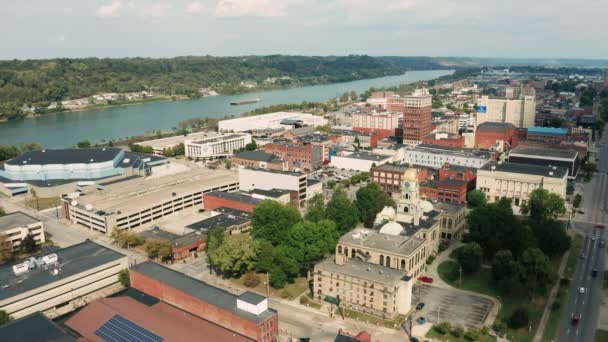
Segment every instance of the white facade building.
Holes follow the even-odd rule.
[[[385,113],[352,113],[352,125],[353,129],[376,130],[394,130],[399,127],[399,120],[401,116],[399,113],[392,113],[389,112]]]
[[[202,139],[216,135],[218,134],[214,132],[208,132],[200,132],[192,133],[184,135],[180,135],[164,138],[138,142],[137,145],[144,146],[148,146],[152,147],[156,155],[163,155],[164,149],[172,148],[177,146],[181,143],[185,143],[186,140]]]
[[[14,251],[20,248],[22,242],[28,235],[32,236],[37,244],[45,243],[45,238],[44,229],[42,221],[21,212],[16,212],[0,217],[0,235],[3,235],[6,243],[10,243]]]
[[[195,140],[185,140],[185,152],[186,156],[195,159],[206,159],[211,158],[231,156],[235,150],[244,149],[246,145],[252,142],[251,135],[244,133],[234,133],[214,136]]]
[[[267,190],[279,189],[280,190],[286,190],[298,192],[299,203],[302,208],[307,200],[323,189],[316,184],[312,184],[309,188],[308,175],[304,173],[271,170],[265,169],[241,168],[239,171],[239,190],[249,192],[256,189]]]
[[[346,155],[340,156],[333,156],[331,159],[331,166],[340,169],[369,172],[374,165],[379,166],[387,163],[392,161],[392,156],[386,155],[382,155],[372,154],[363,152],[361,153],[354,153]]]
[[[439,169],[446,163],[462,166],[471,167],[478,169],[482,167],[492,159],[492,155],[488,152],[470,149],[462,149],[422,144],[412,148],[407,148],[404,153],[404,158],[402,163],[410,163],[423,166]]]
[[[519,99],[491,98],[487,96],[483,96],[478,100],[477,109],[477,125],[486,122],[494,122],[511,123],[519,128],[526,128],[534,126],[536,111],[536,100],[535,96],[523,96]]]
[[[309,126],[320,126],[328,124],[328,120],[322,117],[307,113],[293,112],[276,112],[267,114],[243,117],[219,121],[218,126],[219,132],[242,132],[254,130],[273,129],[282,128],[281,121],[286,120],[302,121],[302,125]]]

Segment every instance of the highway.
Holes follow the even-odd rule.
[[[597,224],[608,225],[608,135],[604,135],[598,145],[599,153],[598,172],[591,181],[583,185],[582,192],[583,199],[581,208],[585,214],[577,214],[573,222],[574,229],[582,232],[585,236],[582,252],[578,259],[574,276],[569,293],[567,308],[561,322],[558,341],[562,342],[593,341],[597,325],[605,264],[606,247],[601,247],[601,243],[608,241],[608,233],[603,229],[598,228]],[[577,324],[571,321],[574,314],[580,314],[580,320]],[[597,276],[592,275],[593,269],[597,270]],[[584,293],[580,293],[580,288],[584,288]]]

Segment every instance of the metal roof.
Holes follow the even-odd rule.
[[[480,170],[489,171],[509,172],[514,173],[536,175],[541,176],[558,178],[562,178],[568,174],[568,169],[564,167],[535,165],[515,163],[499,162],[492,161],[483,166]]]
[[[24,165],[22,164],[33,165],[60,164],[84,164],[105,162],[113,160],[122,150],[118,148],[111,148],[94,148],[72,149],[49,149],[38,151],[32,151],[26,152],[17,157],[5,162],[9,165]]]
[[[74,342],[78,340],[41,313],[37,312],[32,314],[10,322],[0,326],[0,336],[3,341],[16,341],[39,342],[46,342],[50,341],[55,342]]]

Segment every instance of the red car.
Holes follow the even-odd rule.
[[[433,283],[433,278],[431,278],[426,276],[422,276],[418,278],[418,280],[426,283]]]
[[[594,227],[596,228],[599,229],[603,229],[606,227],[602,224],[598,224]]]
[[[576,324],[580,321],[581,317],[582,316],[578,313],[574,313],[572,316],[572,324]]]

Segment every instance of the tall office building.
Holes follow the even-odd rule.
[[[404,108],[403,113],[403,143],[405,144],[416,145],[422,143],[422,138],[431,133],[432,129],[432,96],[427,89],[418,89],[410,95],[403,96],[401,97]]]
[[[521,95],[518,99],[496,98],[491,98],[488,96],[482,96],[477,105],[477,125],[487,122],[493,122],[510,123],[519,128],[527,128],[535,125],[536,105],[536,100],[535,96],[531,96]]]

